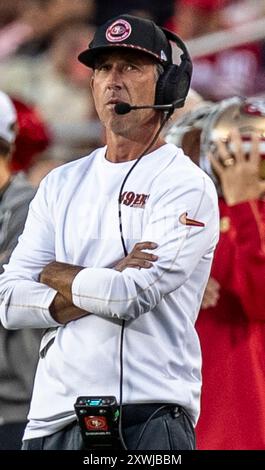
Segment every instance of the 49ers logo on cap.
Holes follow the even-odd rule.
[[[265,116],[265,107],[264,100],[255,99],[250,103],[247,102],[243,107],[243,111],[248,114],[259,116]]]
[[[130,36],[131,32],[131,25],[126,21],[121,19],[116,21],[111,25],[109,26],[106,32],[106,37],[109,42],[118,42],[122,41],[126,39]]]

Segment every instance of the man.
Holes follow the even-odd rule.
[[[265,400],[263,392],[265,385],[264,346],[265,324],[265,308],[263,296],[265,271],[265,219],[264,142],[259,143],[259,139],[264,140],[265,121],[264,100],[253,99],[245,102],[239,98],[237,103],[233,105],[233,100],[221,103],[216,113],[219,118],[219,124],[213,116],[212,124],[218,131],[227,129],[233,120],[237,130],[230,134],[230,148],[234,152],[229,152],[223,141],[218,142],[217,152],[219,159],[212,155],[211,164],[220,183],[222,197],[219,198],[220,217],[220,241],[216,251],[211,273],[196,326],[201,341],[203,360],[203,378],[202,413],[197,428],[198,448],[220,450],[265,450]],[[253,138],[248,142],[250,132]]]
[[[183,145],[184,150],[197,162],[199,157],[200,166],[206,169],[215,182],[219,193],[220,223],[220,239],[215,254],[210,277],[203,298],[202,306],[196,325],[201,344],[203,361],[202,372],[202,392],[201,413],[196,430],[198,450],[250,450],[265,449],[265,399],[263,391],[265,387],[264,341],[265,329],[265,305],[263,296],[265,272],[265,154],[264,149],[265,115],[264,98],[244,99],[236,97],[217,103],[205,104],[184,116],[181,121],[177,121],[171,130],[170,141],[175,133],[175,143]],[[207,156],[214,140],[217,148],[208,161]]]
[[[8,331],[0,324],[0,379],[1,383],[0,390],[0,449],[14,450],[21,448],[21,441],[28,411],[33,382],[33,376],[37,362],[40,333],[35,330]],[[3,265],[7,263],[21,233],[22,233],[27,215],[29,204],[35,192],[22,173],[12,176],[10,168],[10,160],[12,156],[17,132],[17,115],[12,102],[5,93],[0,92],[0,272],[3,272]]]
[[[214,250],[218,237],[218,213],[215,189],[210,179],[173,145],[168,145],[157,135],[165,119],[162,111],[143,109],[122,115],[116,113],[115,106],[123,101],[133,105],[154,105],[159,72],[172,63],[171,46],[164,32],[151,21],[125,15],[109,21],[98,29],[89,48],[81,54],[80,60],[93,69],[91,86],[97,112],[106,129],[106,147],[96,150],[89,156],[63,166],[53,171],[44,179],[32,204],[23,235],[1,280],[1,318],[7,328],[30,327],[57,327],[56,331],[50,331],[43,340],[29,417],[30,421],[24,435],[24,449],[82,449],[81,435],[74,415],[74,404],[78,395],[101,396],[115,396],[120,406],[120,437],[124,447],[131,449],[194,449],[194,426],[198,417],[200,389],[200,350],[194,324],[209,273]],[[156,249],[155,255],[149,252],[146,269],[135,269],[130,254],[122,272],[112,268],[139,242],[145,240],[154,242],[138,246],[138,253],[143,248]],[[20,305],[27,306],[27,314],[21,314]]]

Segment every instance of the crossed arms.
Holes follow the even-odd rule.
[[[79,220],[74,211],[71,212],[71,225],[65,230],[65,218],[68,214],[71,194],[78,189],[72,186],[62,188],[61,171],[53,172],[40,187],[36,196],[32,203],[23,234],[4,273],[0,278],[0,312],[3,325],[9,329],[24,328],[44,328],[57,326],[91,313],[110,318],[134,319],[142,314],[153,310],[165,296],[182,286],[195,272],[197,264],[203,262],[203,276],[198,272],[199,291],[208,273],[214,247],[218,238],[218,219],[216,195],[209,180],[191,168],[189,173],[175,184],[175,174],[169,175],[166,189],[160,186],[153,192],[152,208],[142,233],[142,240],[151,240],[159,244],[156,254],[160,257],[149,269],[135,270],[133,258],[123,262],[124,269],[112,269],[108,267],[93,267],[93,261],[88,268],[80,266],[83,257],[78,254],[80,250],[80,241],[82,241],[82,252],[86,254],[86,248],[91,243],[87,229],[76,236],[75,230],[69,231]],[[195,217],[204,222],[204,227],[188,227],[180,223],[180,216],[187,211],[190,217]],[[92,240],[95,248],[105,242],[105,250],[113,250],[110,241]],[[200,298],[191,291],[193,309],[196,310]],[[67,265],[68,259],[79,259],[77,263]]]
[[[72,293],[72,287],[73,281],[77,274],[84,268],[79,266],[75,266],[70,264],[57,262],[50,262],[42,271],[40,277],[40,282],[58,291],[50,306],[50,313],[54,320],[59,323],[64,324],[82,317],[90,313],[77,307],[73,304]],[[115,266],[116,270],[121,272],[128,267],[149,269],[153,265],[151,261],[155,261],[159,258],[155,255],[142,250],[148,249],[151,250],[157,247],[157,244],[150,242],[135,243],[136,244],[131,252]]]

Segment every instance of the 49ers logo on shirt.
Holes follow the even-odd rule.
[[[138,208],[144,208],[148,199],[150,195],[142,194],[135,193],[131,191],[126,191],[121,195],[120,202],[120,203],[125,205],[128,206]]]
[[[131,32],[131,26],[127,21],[120,19],[111,24],[108,28],[106,32],[106,39],[110,42],[118,42],[122,41],[126,39],[130,36]]]

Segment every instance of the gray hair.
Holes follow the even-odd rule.
[[[157,82],[159,78],[164,72],[164,68],[161,63],[156,63],[155,66],[155,78]]]

